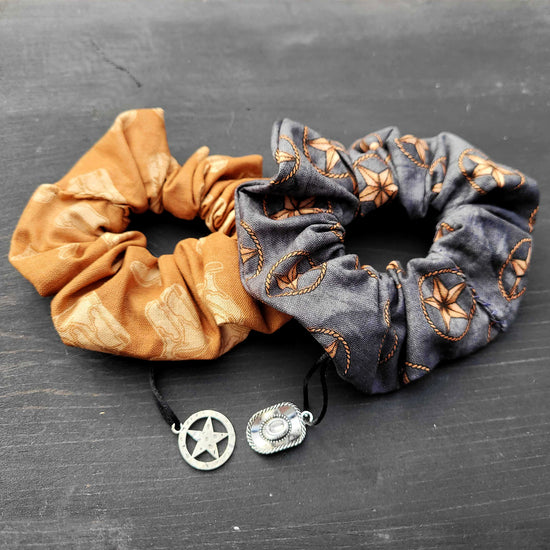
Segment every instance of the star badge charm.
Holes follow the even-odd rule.
[[[187,463],[196,469],[209,471],[217,468],[224,464],[230,457],[235,447],[235,433],[231,422],[221,413],[211,410],[202,410],[190,416],[181,426],[179,431],[178,444],[182,456]],[[206,419],[202,429],[190,429],[200,419]],[[223,427],[225,431],[216,431],[213,424],[213,419],[219,422]],[[227,439],[225,448],[220,455],[218,446]],[[187,444],[194,441],[195,445],[190,449]],[[199,460],[199,458],[207,458],[207,460]]]

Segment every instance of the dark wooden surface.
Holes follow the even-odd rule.
[[[0,161],[2,193],[1,221],[0,354],[0,547],[5,548],[234,548],[239,549],[320,548],[548,548],[550,544],[549,251],[550,2],[474,2],[198,1],[39,1],[0,1]],[[202,473],[187,467],[151,399],[144,362],[64,347],[52,326],[48,303],[6,262],[10,236],[33,189],[42,182],[55,182],[99,138],[121,110],[146,106],[164,107],[172,152],[181,162],[202,143],[223,154],[263,153],[266,175],[274,172],[269,150],[270,124],[283,115],[301,121],[346,144],[370,131],[395,123],[404,131],[427,137],[445,129],[460,134],[495,158],[532,175],[540,182],[542,196],[529,289],[512,329],[480,353],[442,367],[420,382],[394,394],[369,399],[331,374],[329,415],[300,448],[279,456],[261,457],[249,449],[244,436],[245,423],[255,410],[285,399],[301,403],[301,379],[319,350],[308,335],[294,322],[272,336],[254,335],[217,362],[166,365],[161,384],[181,417],[204,408],[218,408],[234,421],[238,445],[230,462],[214,473]],[[386,215],[352,228],[348,248],[379,269],[394,257],[403,261],[426,252],[433,227]],[[166,216],[145,216],[132,222],[148,235],[153,253],[169,253],[180,238],[205,232],[201,223],[183,223]]]

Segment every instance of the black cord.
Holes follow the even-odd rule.
[[[153,365],[150,370],[150,375],[149,380],[151,389],[158,408],[163,418],[170,427],[175,427],[176,431],[180,429],[181,423],[179,419],[163,397],[158,388],[156,382],[156,369]]]
[[[326,377],[327,375],[327,367],[333,362],[329,354],[325,352],[315,363],[308,372],[304,378],[303,387],[303,392],[304,410],[310,411],[309,394],[308,384],[311,378],[318,369],[319,371],[323,395],[323,403],[321,411],[317,418],[313,419],[310,424],[315,425],[319,424],[324,417],[327,410],[328,402],[328,390]]]
[[[310,369],[304,378],[303,385],[303,392],[304,410],[309,412],[310,408],[308,383],[317,370],[319,370],[323,396],[323,402],[321,411],[317,418],[313,419],[310,424],[315,425],[319,424],[326,414],[328,403],[328,390],[326,378],[327,374],[327,367],[332,361],[331,357],[325,352],[315,363]],[[149,383],[158,408],[162,416],[168,425],[178,430],[182,423],[159,391],[156,380],[156,367],[152,366],[150,370]]]

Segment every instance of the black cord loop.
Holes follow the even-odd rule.
[[[306,411],[310,411],[309,395],[309,390],[308,385],[311,378],[318,369],[322,388],[323,398],[323,402],[321,411],[317,417],[311,421],[311,425],[316,425],[320,423],[326,414],[328,403],[328,390],[326,376],[327,378],[327,367],[332,363],[332,359],[329,354],[325,352],[315,363],[310,369],[304,378],[303,387],[303,399],[304,405],[303,409]]]
[[[156,369],[153,365],[150,370],[150,375],[149,380],[151,389],[158,408],[163,418],[170,427],[175,427],[176,430],[179,430],[181,426],[180,420],[168,404],[158,389],[156,382]]]
[[[328,404],[327,369],[328,365],[332,363],[331,357],[325,352],[315,363],[310,369],[304,378],[303,385],[303,400],[304,404],[303,411],[310,411],[309,392],[308,384],[315,372],[319,371],[321,385],[323,396],[323,402],[321,410],[317,418],[312,419],[310,424],[315,425],[319,424],[326,414]],[[158,408],[162,416],[168,425],[173,429],[179,430],[181,422],[158,389],[156,377],[156,366],[151,366],[149,379],[151,390]]]

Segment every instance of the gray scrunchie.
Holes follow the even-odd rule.
[[[387,128],[360,139],[349,150],[298,123],[286,119],[273,125],[272,148],[279,170],[275,179],[245,183],[236,192],[236,214],[243,284],[254,297],[296,318],[320,343],[333,360],[340,375],[366,393],[379,393],[394,390],[430,372],[441,361],[466,355],[487,344],[513,320],[526,287],[526,274],[530,263],[532,231],[538,203],[538,190],[535,182],[518,171],[490,160],[486,155],[457,136],[447,133],[423,140],[410,135],[401,136],[397,128]],[[359,215],[364,216],[393,199],[399,201],[413,220],[433,212],[438,218],[434,240],[427,257],[410,260],[404,268],[394,260],[383,274],[359,262],[357,255],[345,253],[343,227]]]

